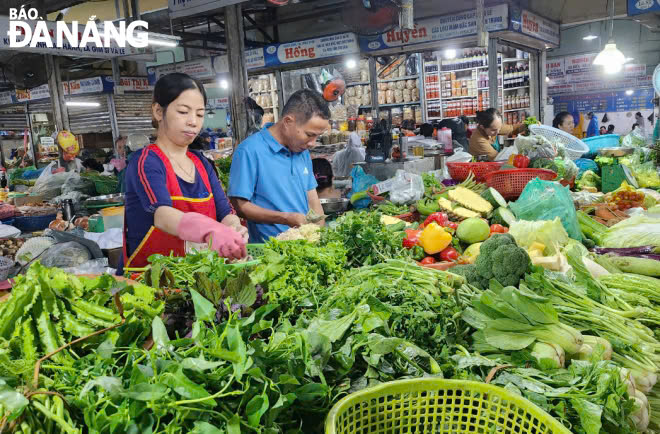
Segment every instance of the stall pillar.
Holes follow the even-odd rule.
[[[225,6],[225,21],[227,45],[229,69],[231,80],[231,113],[233,137],[234,139],[233,143],[235,147],[247,137],[248,123],[245,101],[247,95],[247,72],[244,60],[244,32],[243,25],[242,8],[240,4]],[[286,103],[282,100],[281,104],[282,106]]]
[[[530,94],[530,115],[535,116],[542,121],[540,117],[542,114],[543,100],[541,96],[541,89],[545,81],[544,79],[540,80],[538,78],[534,80],[530,80],[530,86],[529,90]],[[544,52],[541,53],[533,49],[530,53],[529,67],[531,75],[538,77],[542,76],[545,77],[544,69],[542,72],[541,64],[545,66],[545,59]]]
[[[490,107],[495,108],[499,107],[498,100],[498,90],[499,92],[498,73],[499,69],[497,51],[497,39],[491,38],[488,42],[488,67],[489,85]]]
[[[50,97],[53,110],[55,124],[58,131],[69,130],[69,119],[66,104],[64,99],[61,75],[58,58],[57,58],[52,55],[44,55],[46,62],[46,69],[48,77],[48,81]]]
[[[539,119],[542,124],[546,124],[545,119],[545,108],[547,104],[548,96],[548,88],[546,80],[547,70],[546,71],[547,51],[541,51],[538,56],[538,69],[536,73],[536,86],[533,86],[538,89]],[[552,120],[548,119],[548,123]]]

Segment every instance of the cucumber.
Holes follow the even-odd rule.
[[[494,208],[502,207],[507,208],[507,202],[498,191],[491,187],[486,190],[482,193],[482,197],[492,204]]]
[[[512,212],[508,208],[504,207],[500,207],[495,210],[491,220],[493,224],[500,224],[508,227],[509,226],[516,221],[516,218]]]

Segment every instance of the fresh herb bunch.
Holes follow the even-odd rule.
[[[463,277],[446,272],[418,266],[413,262],[398,260],[390,260],[384,263],[350,270],[337,284],[328,288],[325,302],[321,308],[321,314],[350,313],[362,303],[371,303],[373,309],[376,305],[392,335],[408,340],[420,347],[440,351],[445,340],[457,336],[457,323],[451,319],[461,310],[452,294],[466,281]],[[450,328],[453,333],[447,333]]]
[[[341,243],[331,242],[321,246],[304,240],[286,241],[281,241],[271,238],[265,245],[261,263],[251,274],[252,282],[263,285],[266,290],[265,297],[269,303],[278,303],[284,316],[297,316],[304,310],[316,309],[324,300],[317,295],[320,290],[333,284],[344,272],[347,261],[347,252]]]
[[[215,160],[215,165],[217,169],[220,181],[224,189],[227,190],[229,187],[229,178],[232,160],[232,156],[227,156],[229,157],[222,158]]]
[[[365,265],[371,265],[384,262],[389,259],[410,258],[411,251],[403,247],[404,232],[405,224],[387,226],[381,222],[381,213],[362,211],[360,212],[349,212],[340,217],[333,228],[325,228],[322,232],[320,245],[326,246],[332,243],[342,244],[347,248],[348,267],[359,267]]]
[[[432,197],[435,191],[441,191],[444,187],[440,181],[436,177],[433,173],[423,173],[422,178],[424,183],[425,191],[425,196]]]

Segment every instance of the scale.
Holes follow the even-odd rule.
[[[392,144],[392,136],[390,127],[387,121],[383,119],[370,130],[368,140],[366,146],[366,154],[365,161],[368,163],[381,163],[386,161],[389,157]]]
[[[598,152],[601,156],[614,158],[616,162],[615,164],[602,166],[601,170],[602,180],[602,193],[608,193],[617,189],[621,186],[622,182],[625,181],[630,185],[636,188],[639,188],[635,178],[627,167],[619,163],[617,159],[631,154],[634,152],[634,148],[601,148]]]

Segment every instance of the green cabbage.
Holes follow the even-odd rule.
[[[536,241],[545,245],[544,255],[554,255],[556,252],[555,243],[562,247],[569,242],[569,237],[561,222],[560,217],[555,217],[554,220],[549,220],[531,221],[519,220],[510,225],[509,232],[514,238],[519,247],[527,249]]]
[[[639,214],[622,221],[611,227],[606,231],[603,240],[603,246],[620,248],[629,247],[634,247],[650,245],[660,248],[660,218],[650,216],[643,214]]]

